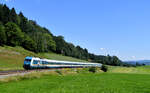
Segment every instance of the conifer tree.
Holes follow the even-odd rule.
[[[16,12],[14,8],[12,8],[10,12],[10,21],[16,24],[18,24],[17,16]]]
[[[6,44],[6,40],[7,40],[4,27],[0,22],[0,45],[2,45]]]
[[[9,15],[10,17],[10,11],[8,7],[7,8],[6,3],[3,7],[3,11],[2,20],[3,24],[5,24],[10,21]]]

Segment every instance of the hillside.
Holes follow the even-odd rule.
[[[24,59],[27,56],[32,56],[45,58],[57,60],[62,60],[71,61],[75,61],[82,62],[86,60],[75,59],[77,58],[68,57],[53,53],[39,53],[37,54],[33,52],[23,49],[25,48],[19,47],[14,47],[6,46],[4,47],[0,47],[0,70],[12,70],[19,69],[23,69],[23,66],[22,68]]]

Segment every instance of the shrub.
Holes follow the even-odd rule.
[[[108,68],[106,65],[102,65],[101,70],[104,70],[102,71],[107,72]]]
[[[89,72],[91,72],[95,73],[96,72],[96,68],[94,67],[90,67],[89,70]]]
[[[60,70],[56,70],[56,72],[61,75],[62,75],[62,71]]]

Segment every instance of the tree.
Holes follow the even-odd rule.
[[[84,55],[86,60],[88,60],[89,57],[88,52],[88,51],[85,47],[84,51]]]
[[[104,70],[102,71],[107,72],[108,68],[106,65],[102,65],[101,70]]]
[[[48,29],[44,27],[44,29],[43,27],[44,32],[50,34],[53,38],[53,34],[49,31],[51,30],[48,30]]]
[[[76,48],[78,52],[78,57],[76,58],[82,59],[82,48],[80,46],[76,46]]]
[[[19,13],[20,21],[19,25],[22,31],[23,32],[27,32],[27,27],[28,19],[24,17],[23,13],[21,12]]]
[[[10,12],[10,21],[16,24],[18,24],[18,21],[17,18],[18,20],[16,12],[14,8],[12,8]]]
[[[0,21],[4,20],[3,19],[3,7],[4,6],[0,5]]]
[[[106,60],[108,65],[112,65],[112,59],[110,55],[107,55]]]
[[[55,51],[56,49],[56,44],[51,35],[49,34],[44,34],[43,37],[44,35],[44,39],[43,43],[44,41],[45,50],[49,50],[47,51],[51,50],[49,51]]]
[[[95,73],[96,71],[96,67],[90,67],[89,70],[89,72]]]
[[[23,43],[22,41],[22,46],[26,49],[27,49],[31,51],[37,52],[36,49],[36,44],[29,36],[25,35],[24,38]]]
[[[10,11],[8,7],[7,8],[6,3],[3,7],[3,13],[2,17],[2,21],[5,25],[8,21],[9,22]]]
[[[40,32],[35,32],[33,35],[33,40],[35,41],[36,45],[37,52],[45,52],[44,41],[43,43],[44,39],[43,34]]]
[[[21,45],[21,44],[23,40],[24,35],[21,31],[19,27],[14,23],[10,22],[9,22],[5,25],[5,29],[7,38],[7,44],[11,46],[16,46]]]
[[[121,65],[121,62],[117,56],[112,56],[112,65],[117,66]]]
[[[0,45],[2,45],[6,44],[6,40],[7,40],[4,27],[1,23],[0,25]]]
[[[54,37],[54,39],[56,43],[56,53],[63,54],[64,54],[64,50],[65,46],[64,48],[65,44],[65,41],[63,36],[56,36],[58,37]]]

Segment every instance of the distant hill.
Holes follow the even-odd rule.
[[[150,60],[137,60],[135,61],[124,61],[124,62],[129,64],[136,65],[138,63],[139,64],[150,65]]]

